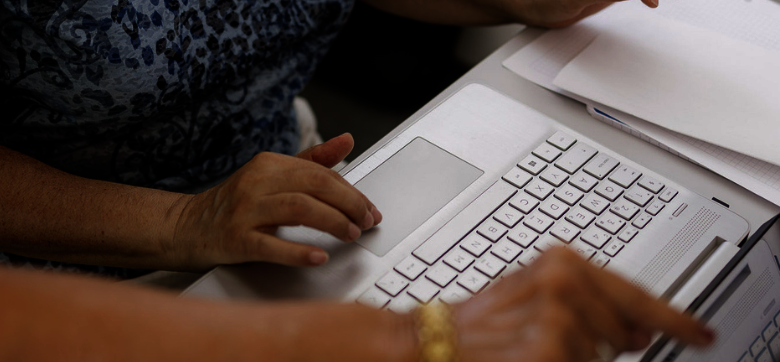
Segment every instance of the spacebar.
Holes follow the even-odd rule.
[[[502,180],[499,180],[440,229],[413,252],[413,255],[430,265],[432,265],[469,232],[502,205],[517,192],[516,188]]]

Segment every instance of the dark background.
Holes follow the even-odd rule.
[[[320,133],[325,140],[349,131],[354,137],[357,145],[348,159],[353,159],[407,118],[467,71],[472,66],[455,55],[464,28],[429,24],[403,18],[382,12],[362,3],[358,2],[349,21],[301,95],[309,101],[317,118]]]

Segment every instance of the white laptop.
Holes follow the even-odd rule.
[[[324,233],[302,227],[280,229],[281,238],[322,246],[331,253],[331,261],[322,267],[302,269],[260,263],[216,268],[186,290],[185,295],[225,298],[324,298],[357,302],[401,313],[436,299],[454,303],[479,293],[512,271],[530,264],[552,246],[567,246],[598,266],[617,272],[652,295],[668,297],[684,310],[736,253],[749,232],[749,224],[738,215],[629,160],[528,107],[485,86],[473,83],[464,87],[366,158],[341,174],[365,193],[384,215],[384,221],[352,244],[346,244]]]
[[[665,362],[699,362],[712,361],[735,362],[765,362],[780,361],[780,292],[780,223],[776,216],[757,231],[688,310],[710,326],[716,333],[717,339],[714,344],[704,349],[690,348],[663,340],[653,346],[642,361]]]

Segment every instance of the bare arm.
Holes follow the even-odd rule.
[[[315,361],[333,362],[394,361],[417,361],[416,329],[413,317],[375,310],[353,304],[337,304],[328,302],[251,304],[247,303],[222,303],[176,298],[170,295],[107,282],[24,271],[10,271],[0,268],[0,360],[27,361],[59,360],[64,361],[102,360],[121,361]],[[643,349],[655,331],[664,331],[686,343],[705,345],[712,341],[712,334],[689,317],[681,315],[612,274],[596,268],[570,251],[553,249],[528,268],[506,278],[473,299],[453,307],[453,323],[458,333],[457,352],[462,362],[584,362],[593,360],[597,343],[608,343],[618,351]]]
[[[275,237],[276,227],[284,225],[306,225],[329,233],[345,241],[354,241],[365,230],[381,222],[381,215],[365,196],[328,167],[338,163],[352,150],[352,136],[342,135],[293,157],[269,153],[261,153],[221,184],[198,195],[186,195],[81,178],[60,171],[9,149],[0,146],[0,250],[38,258],[99,265],[178,270],[204,270],[219,264],[266,261],[299,266],[319,265],[327,261],[327,253],[316,247],[288,242]]]
[[[165,241],[172,239],[175,224],[183,206],[182,195],[173,193],[81,178],[59,171],[40,162],[4,147],[0,147],[0,234],[0,250],[41,258],[100,265],[138,267],[157,267],[166,263]]]
[[[210,302],[175,298],[171,295],[121,285],[76,278],[0,269],[0,288],[3,292],[0,305],[0,360],[7,361],[83,361],[87,360],[106,361],[319,361],[414,361],[415,338],[413,322],[409,316],[400,316],[359,306],[328,303],[247,304]]]

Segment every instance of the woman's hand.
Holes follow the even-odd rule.
[[[264,261],[296,266],[313,266],[325,263],[329,256],[320,248],[285,241],[274,236],[279,226],[305,225],[328,233],[346,242],[355,241],[361,234],[361,230],[369,229],[381,221],[382,216],[370,201],[336,172],[330,169],[346,157],[354,145],[352,136],[345,134],[313,147],[294,157],[271,153],[261,153],[221,184],[201,194],[190,196],[178,220],[173,241],[167,251],[173,260],[172,264],[182,269],[204,269],[219,264],[230,264],[254,261]]]
[[[702,346],[713,341],[713,334],[689,317],[678,313],[662,302],[654,299],[617,276],[594,267],[573,252],[563,249],[552,249],[531,266],[508,277],[481,295],[454,307],[454,317],[459,336],[460,362],[477,361],[534,361],[559,362],[591,361],[596,355],[597,346],[606,343],[617,352],[643,349],[650,343],[652,334],[657,331],[666,333],[686,343]]]
[[[573,24],[608,7],[618,1],[592,0],[490,0],[499,2],[499,7],[502,7],[506,12],[512,16],[514,21],[528,25],[552,28],[556,28],[565,27]],[[658,8],[658,0],[640,0],[646,5],[651,8]]]
[[[624,0],[429,0],[425,1],[413,0],[362,0],[380,9],[399,15],[427,22],[458,25],[483,25],[515,23],[551,28],[565,27],[602,10],[615,2]],[[649,7],[654,8],[658,7],[658,0],[640,0]]]

